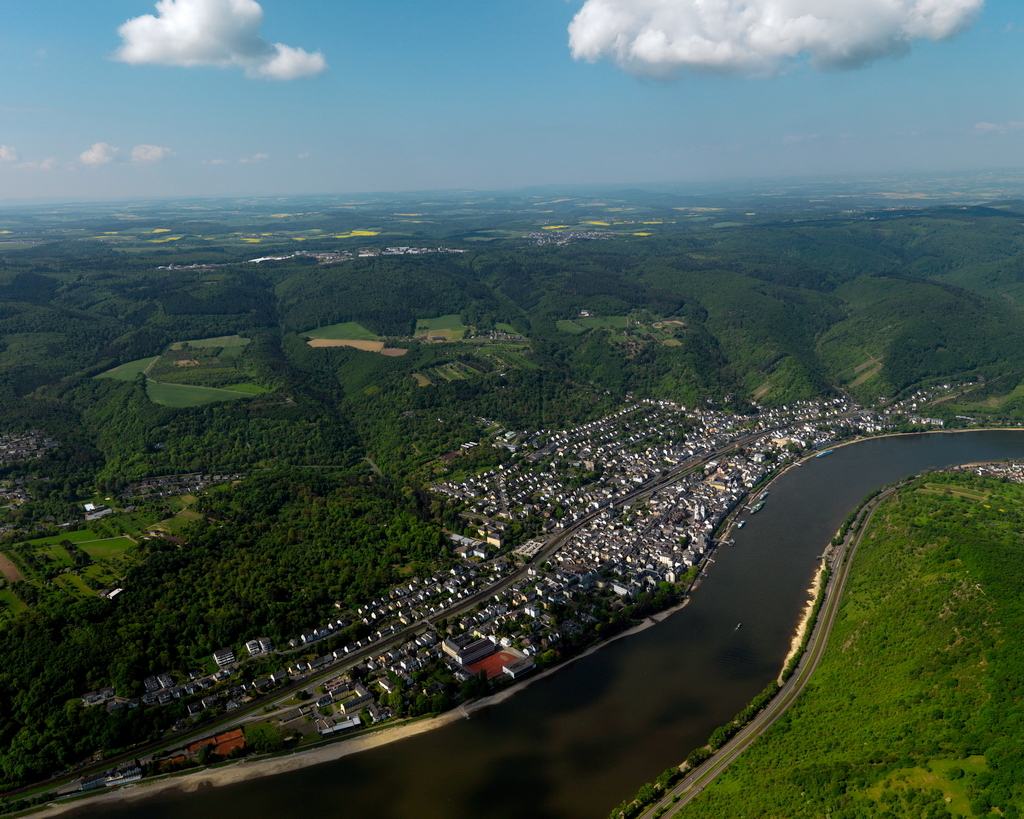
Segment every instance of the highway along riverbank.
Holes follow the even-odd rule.
[[[208,816],[231,819],[270,815],[278,819],[348,819],[368,812],[380,819],[492,819],[525,815],[540,819],[594,819],[602,816],[668,767],[679,763],[778,675],[805,606],[819,556],[851,510],[872,490],[923,470],[961,463],[1024,457],[1024,431],[987,431],[927,434],[871,439],[839,448],[826,458],[812,458],[777,479],[763,509],[732,535],[735,545],[719,548],[708,574],[688,605],[660,623],[572,663],[506,701],[441,728],[331,762],[224,787],[203,788],[188,794],[166,794],[140,803],[85,806],[77,814],[115,819],[193,819]]]

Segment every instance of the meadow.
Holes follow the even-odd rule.
[[[350,321],[317,328],[300,334],[308,338],[319,339],[380,341],[380,337],[368,330],[356,321]]]
[[[140,359],[123,364],[95,376],[97,378],[111,378],[123,381],[132,381],[160,358],[160,356],[155,356],[147,358]]]
[[[149,381],[146,386],[147,394],[154,403],[177,408],[195,407],[210,403],[229,400],[234,400],[250,396],[252,393],[225,388],[219,389],[181,384],[174,384]]]
[[[461,322],[461,317],[457,314],[450,314],[434,318],[417,320],[415,334],[416,338],[443,338],[448,341],[462,340],[467,329]]]

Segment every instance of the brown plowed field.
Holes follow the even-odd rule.
[[[380,341],[345,339],[332,339],[312,338],[307,341],[308,346],[320,348],[325,347],[336,347],[345,346],[372,352],[381,352],[385,347],[384,342]]]
[[[0,572],[8,582],[13,582],[25,579],[15,565],[4,555],[0,553]]]

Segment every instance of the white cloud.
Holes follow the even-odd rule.
[[[265,16],[257,0],[159,0],[156,4],[157,15],[145,15],[128,20],[117,30],[125,42],[115,55],[116,59],[133,64],[153,63],[182,66],[238,66],[244,68],[247,75],[254,78],[289,80],[320,74],[328,67],[321,52],[312,53],[278,43],[272,45],[258,35]]]
[[[57,166],[57,159],[54,157],[50,157],[46,159],[38,162],[32,161],[28,161],[20,163],[14,167],[26,169],[33,169],[50,170]]]
[[[133,147],[131,154],[131,161],[137,163],[155,163],[169,156],[174,155],[174,151],[168,148],[154,145],[143,144]]]
[[[0,162],[10,162],[18,160],[19,156],[18,151],[13,147],[6,145],[0,145]]]
[[[210,160],[203,160],[202,164],[216,165],[220,165],[227,164],[227,160],[221,159],[214,159]]]
[[[767,76],[778,74],[789,61],[805,57],[817,69],[840,69],[860,67],[876,59],[906,53],[915,39],[937,40],[951,37],[969,25],[985,0],[587,0],[569,25],[569,44],[574,58],[592,62],[608,56],[633,73],[672,77],[680,68],[709,73]]]
[[[974,124],[974,132],[979,135],[1004,134],[1024,130],[1024,122],[1015,122],[1011,122],[996,124],[997,123],[981,122]]]
[[[79,158],[80,162],[87,165],[95,165],[106,164],[112,162],[115,155],[120,149],[103,142],[97,142],[81,154]]]
[[[247,157],[241,158],[237,161],[244,164],[246,163],[261,162],[266,160],[269,158],[269,154],[265,153],[257,153],[251,157]]]

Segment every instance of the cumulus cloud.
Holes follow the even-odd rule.
[[[103,142],[96,142],[88,149],[79,155],[79,159],[82,164],[89,165],[97,165],[106,164],[112,162],[115,155],[120,149]]]
[[[143,144],[133,147],[131,154],[131,161],[137,163],[144,163],[148,164],[157,162],[169,156],[174,155],[174,151],[169,148],[154,145]]]
[[[860,67],[876,59],[904,54],[916,39],[948,39],[969,26],[985,0],[587,0],[569,25],[569,44],[574,58],[592,62],[608,57],[634,73],[670,77],[682,69],[711,73],[768,76],[778,74],[789,61],[806,57],[817,69],[842,69]]]
[[[250,157],[245,157],[238,160],[239,162],[244,164],[248,163],[261,162],[266,160],[269,158],[269,154],[265,153],[257,153]]]
[[[17,161],[19,157],[18,151],[13,147],[6,145],[0,145],[0,162],[8,162]]]
[[[132,64],[152,63],[181,66],[240,66],[252,78],[288,80],[317,75],[328,67],[321,51],[313,53],[279,43],[270,43],[260,37],[259,31],[264,19],[263,9],[256,0],[159,0],[156,4],[157,15],[145,15],[128,20],[118,30],[125,44],[114,54],[116,59]]]

